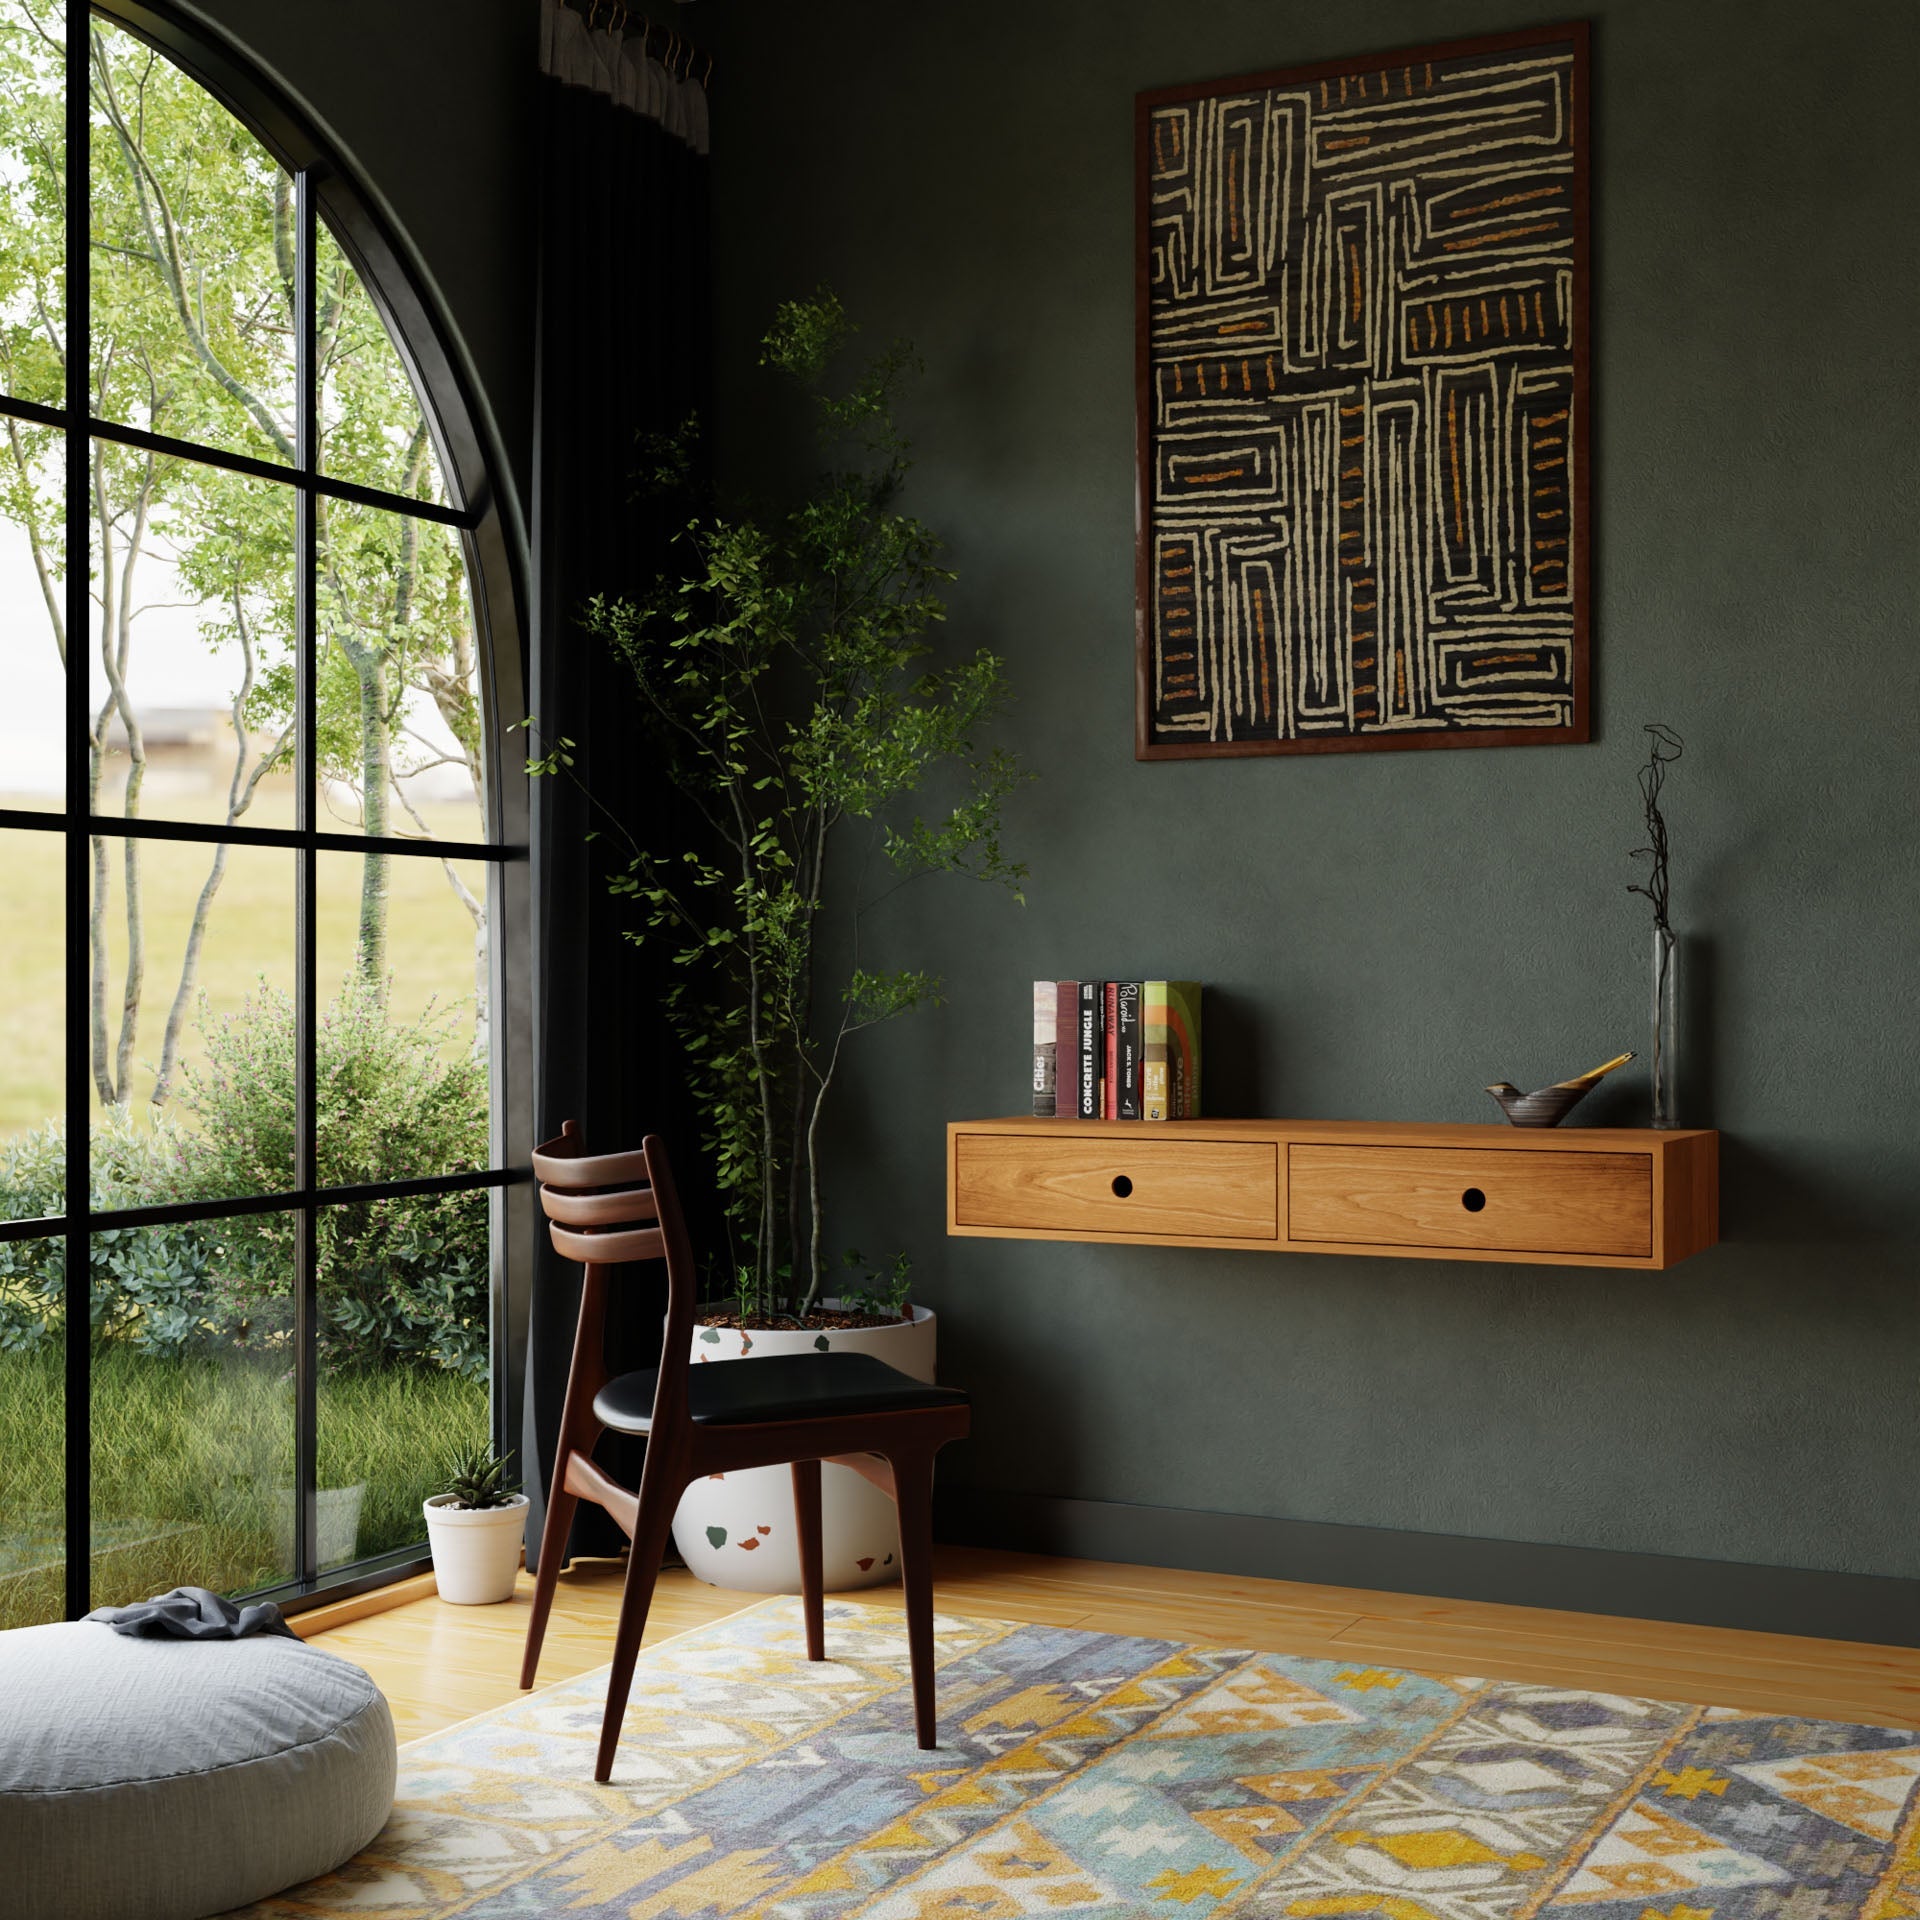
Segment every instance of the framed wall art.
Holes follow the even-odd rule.
[[[1144,93],[1137,101],[1137,751],[1140,758],[1562,743],[1589,738],[1588,48],[1585,23]]]

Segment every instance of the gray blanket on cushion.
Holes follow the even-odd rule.
[[[234,1640],[257,1634],[275,1634],[297,1639],[273,1603],[257,1603],[243,1607],[204,1588],[184,1586],[132,1606],[96,1608],[87,1619],[109,1625],[118,1633],[131,1636],[207,1640]]]

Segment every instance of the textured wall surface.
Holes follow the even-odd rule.
[[[1557,19],[1537,0],[1374,0],[1360,8],[1275,0],[1037,0],[1019,9],[737,0],[715,112],[726,463],[754,473],[770,431],[750,345],[775,298],[830,282],[877,336],[911,334],[929,367],[908,415],[920,448],[910,504],[945,533],[958,574],[945,644],[998,648],[1018,694],[1006,734],[1041,774],[1012,816],[1032,877],[1027,908],[940,881],[907,889],[869,918],[878,957],[945,971],[950,1004],[863,1040],[837,1117],[833,1238],[873,1253],[908,1246],[943,1317],[944,1369],[981,1395],[977,1437],[944,1470],[974,1487],[1882,1574],[1920,1575],[1915,1103],[1916,772],[1920,703],[1915,627],[1915,117],[1920,16],[1903,0],[1810,10],[1790,0],[1599,0],[1595,19],[1596,743],[1586,746],[1141,765],[1132,760],[1132,95],[1138,89]],[[1211,1110],[1393,1119],[1491,1119],[1487,1080],[1538,1084],[1645,1042],[1646,911],[1627,894],[1643,721],[1661,718],[1690,743],[1668,789],[1691,997],[1687,1118],[1724,1129],[1724,1245],[1668,1275],[943,1239],[942,1123],[1024,1109],[1032,977],[1169,973],[1208,982]],[[1643,1076],[1590,1101],[1595,1121],[1641,1116]]]

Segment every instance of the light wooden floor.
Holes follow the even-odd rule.
[[[1830,1641],[972,1549],[938,1549],[936,1605],[945,1612],[1579,1687],[1636,1695],[1906,1727],[1920,1726],[1920,1650]],[[514,1601],[491,1607],[452,1606],[437,1599],[429,1575],[406,1585],[416,1597],[397,1607],[335,1625],[366,1599],[301,1617],[293,1623],[314,1641],[364,1666],[389,1695],[402,1740],[425,1735],[514,1697],[531,1587],[524,1573]],[[606,1663],[619,1597],[620,1562],[584,1561],[562,1577],[541,1663],[543,1685]],[[659,1580],[646,1634],[648,1644],[725,1616],[759,1598],[705,1586],[685,1571],[669,1570]],[[879,1605],[899,1605],[897,1585],[854,1596]]]

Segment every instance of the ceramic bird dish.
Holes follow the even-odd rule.
[[[1636,1058],[1635,1052],[1629,1051],[1582,1075],[1526,1094],[1508,1082],[1497,1083],[1486,1088],[1500,1106],[1510,1123],[1517,1127],[1546,1128],[1556,1126],[1603,1077]]]

